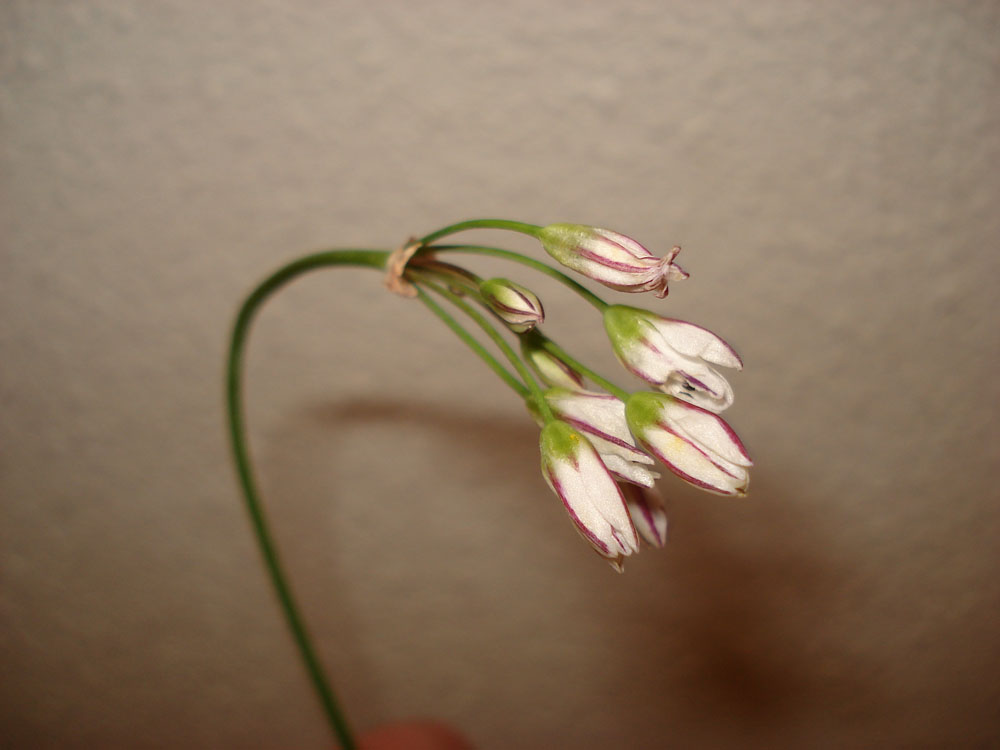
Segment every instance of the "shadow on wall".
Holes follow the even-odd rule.
[[[880,700],[874,685],[861,683],[861,667],[834,623],[850,573],[831,560],[830,546],[809,514],[809,503],[798,502],[765,470],[756,471],[751,497],[745,500],[712,497],[665,477],[662,488],[671,494],[671,538],[665,551],[644,553],[621,578],[592,565],[558,581],[561,593],[553,595],[559,616],[588,629],[589,637],[615,644],[616,663],[595,665],[592,671],[562,662],[558,644],[549,645],[553,669],[574,669],[587,684],[574,686],[581,712],[610,679],[615,688],[597,715],[579,719],[577,746],[619,746],[624,736],[635,747],[659,747],[667,731],[679,746],[765,747],[777,741],[809,740],[819,730],[840,734],[835,725]],[[581,543],[565,524],[558,535],[551,534],[552,508],[536,502],[541,478],[531,475],[538,463],[537,432],[529,420],[463,412],[403,400],[361,399],[306,407],[267,438],[264,466],[275,487],[303,488],[302,469],[331,464],[319,490],[328,496],[344,466],[318,455],[331,449],[323,434],[337,433],[337,442],[375,425],[415,431],[436,451],[453,456],[469,474],[498,478],[517,513],[516,523],[539,529],[540,543],[578,556]],[[341,576],[327,526],[317,526],[314,506],[281,489],[280,538],[298,540],[289,560],[308,615],[328,654],[336,643],[337,674],[347,674],[363,722],[393,719],[368,655],[378,651],[352,617],[350,599],[360,591]],[[474,618],[477,597],[502,598],[503,591],[462,590],[461,579],[442,595],[460,598],[463,612]],[[333,612],[309,602],[315,592],[351,592]],[[544,579],[536,596],[543,600],[557,570],[538,573]],[[565,728],[553,727],[552,737],[537,746],[569,737]],[[333,535],[344,539],[351,531],[334,528]],[[531,682],[520,686],[530,696]]]
[[[751,496],[732,505],[725,499],[696,496],[686,490],[675,507],[668,571],[671,601],[663,603],[656,615],[670,622],[668,659],[680,654],[683,668],[663,671],[658,684],[675,702],[677,717],[696,737],[705,733],[708,721],[719,723],[703,739],[714,741],[729,728],[732,744],[753,737],[766,746],[773,742],[792,742],[797,731],[833,721],[837,707],[854,701],[877,702],[874,688],[860,683],[858,662],[838,641],[834,625],[849,571],[838,570],[829,557],[829,546],[804,511],[757,472]]]

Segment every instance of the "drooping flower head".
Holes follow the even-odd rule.
[[[733,401],[733,388],[710,364],[742,370],[742,362],[737,353],[721,338],[704,328],[687,322],[662,317],[646,310],[622,305],[612,305],[604,311],[604,324],[616,356],[625,368],[637,376],[659,387],[665,392],[717,413],[729,407]]]
[[[540,437],[541,466],[544,479],[562,502],[578,531],[602,557],[620,572],[624,558],[638,551],[638,537],[618,486],[602,462],[596,450],[582,434],[565,422],[553,420],[543,427]]]
[[[658,458],[665,466],[682,479],[705,490],[726,495],[744,495],[749,482],[749,471],[752,461],[738,436],[724,420],[710,411],[665,394],[643,391],[632,394],[625,406],[626,421],[638,445]]]
[[[541,228],[539,237],[546,252],[561,264],[615,290],[627,292],[653,291],[661,298],[667,296],[669,281],[687,279],[689,274],[673,262],[681,247],[675,247],[663,258],[657,258],[635,240],[613,231],[584,225],[560,223]]]

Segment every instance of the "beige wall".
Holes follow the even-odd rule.
[[[704,748],[982,746],[1000,742],[998,668],[997,301],[1000,177],[1000,5],[994,2],[510,2],[129,2],[47,3],[22,1],[0,5],[0,735],[10,748],[147,747],[329,747],[326,730],[260,568],[228,460],[222,420],[221,370],[226,332],[239,297],[263,274],[299,252],[332,245],[389,246],[448,222],[477,215],[602,224],[628,232],[660,252],[679,242],[691,278],[652,308],[714,328],[736,344],[746,360],[731,417],[758,461],[747,501],[706,496],[666,479],[673,524],[667,550],[644,553],[617,577],[580,541],[538,473],[537,430],[516,400],[416,303],[385,295],[375,273],[320,273],[285,290],[263,314],[249,351],[250,422],[263,490],[314,632],[358,727],[412,715],[436,715],[463,727],[483,748]],[[560,291],[539,281],[555,336],[613,372],[599,319]]]

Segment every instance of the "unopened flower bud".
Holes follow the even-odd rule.
[[[530,335],[520,337],[521,350],[524,358],[545,384],[550,387],[559,387],[574,390],[582,389],[584,384],[584,376],[562,360],[545,350],[542,344],[546,339],[536,331]]]
[[[544,321],[544,312],[541,302],[535,294],[521,285],[503,278],[494,278],[481,283],[480,290],[484,300],[498,317],[505,322],[513,332],[522,333],[530,330]]]

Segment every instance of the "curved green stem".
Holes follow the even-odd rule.
[[[536,400],[543,419],[546,423],[554,418],[540,386],[533,375],[521,360],[510,345],[488,320],[459,296],[444,287],[425,277],[420,282],[447,299],[473,320],[490,338],[504,354],[524,381],[532,397]],[[526,397],[529,393],[521,393],[522,397]],[[414,273],[418,278],[424,274]]]
[[[537,238],[542,227],[528,223],[499,219],[474,219],[449,225],[433,232],[420,239],[420,244],[426,245],[442,237],[470,229],[499,229],[517,232]]]
[[[543,262],[516,252],[498,248],[474,245],[445,245],[427,248],[425,252],[455,252],[485,255],[507,259],[530,267],[553,278],[578,294],[603,313],[609,305],[604,300],[569,276],[561,271]]]
[[[523,398],[527,397],[530,393],[529,389],[519,381],[462,326],[448,313],[429,297],[418,284],[417,289],[419,299],[438,317],[492,369],[497,375]]]
[[[623,401],[627,400],[630,394],[574,358],[551,339],[545,338],[541,343],[542,348],[565,362],[570,366]]]
[[[330,725],[343,750],[355,750],[355,741],[312,643],[286,577],[260,500],[252,470],[246,435],[242,387],[243,353],[248,332],[254,316],[264,301],[277,290],[300,275],[318,268],[344,265],[382,269],[389,255],[387,251],[365,250],[337,250],[313,254],[287,264],[263,280],[243,302],[232,329],[227,366],[227,410],[231,445],[246,506],[264,562],[299,651]]]

